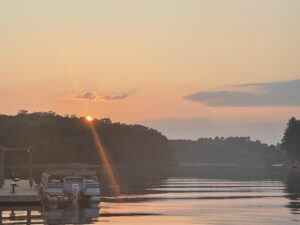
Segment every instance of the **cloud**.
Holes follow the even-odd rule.
[[[71,100],[83,101],[98,102],[103,102],[121,100],[125,99],[130,96],[130,92],[124,93],[100,93],[89,91],[86,92],[77,94],[75,94],[66,96],[66,99]]]
[[[184,96],[184,99],[202,103],[208,106],[230,106],[234,107],[243,106],[300,106],[300,79],[296,80],[293,80],[281,82],[262,83],[244,84],[232,86],[224,87],[209,91],[204,91],[195,93],[190,95]]]

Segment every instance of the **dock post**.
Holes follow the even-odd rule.
[[[5,151],[4,149],[0,147],[0,187],[1,189],[4,184],[4,161]]]
[[[28,150],[28,174],[29,184],[31,188],[33,186],[33,182],[32,167],[32,152],[30,148]]]
[[[26,224],[29,225],[31,224],[31,210],[27,210],[27,219]]]

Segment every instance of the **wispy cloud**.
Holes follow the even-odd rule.
[[[91,91],[87,91],[82,93],[69,95],[65,97],[65,99],[70,100],[82,101],[97,102],[102,102],[113,101],[122,100],[127,98],[130,96],[131,92],[117,93],[100,93]]]
[[[300,106],[300,79],[296,80],[293,80],[281,82],[262,83],[244,84],[237,85],[219,88],[214,90],[208,91],[203,91],[199,92],[189,95],[185,96],[184,99],[202,103],[209,106],[230,106],[234,107],[243,106]]]

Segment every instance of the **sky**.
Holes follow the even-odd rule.
[[[143,124],[157,129],[170,138],[196,139],[200,137],[221,136],[250,136],[268,143],[275,143],[279,142],[288,119],[293,116],[299,117],[300,107],[300,4],[298,0],[123,0],[102,1],[98,0],[29,0],[25,1],[9,0],[0,0],[0,113],[15,115],[21,108],[30,111],[53,111],[63,115],[75,114],[79,116],[91,115],[97,118],[109,117],[114,121]]]

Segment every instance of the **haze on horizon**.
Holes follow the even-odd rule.
[[[300,1],[292,0],[255,0],[251,1],[235,0],[210,0],[200,1],[162,0],[141,1],[137,0],[115,1],[35,0],[20,1],[12,0],[1,0],[0,5],[0,114],[16,114],[19,109],[26,109],[30,111],[54,111],[60,114],[90,115],[97,118],[109,117],[114,121],[120,121],[130,123],[141,123],[159,129],[170,138],[196,138],[204,136],[248,136],[270,143],[276,143],[280,141],[285,124],[289,118],[300,114],[300,18]]]

